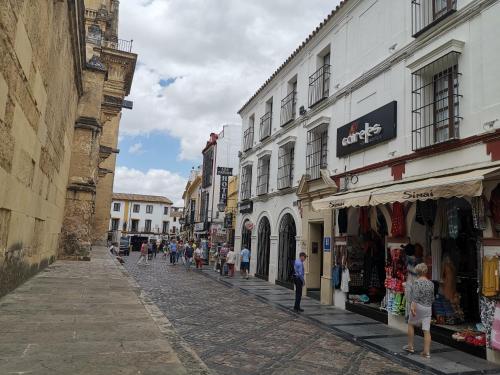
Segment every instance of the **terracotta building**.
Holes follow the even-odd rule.
[[[95,222],[96,239],[101,238],[101,222],[105,219],[105,234],[109,217],[109,203],[103,213],[100,206],[111,199],[112,173],[115,161],[117,130],[124,96],[129,94],[136,58],[117,38],[118,1],[85,1],[6,0],[0,2],[0,135],[2,139],[0,146],[0,295],[5,294],[60,256],[69,254],[87,256]],[[88,31],[96,23],[102,32],[99,44]]]

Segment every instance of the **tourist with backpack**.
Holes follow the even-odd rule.
[[[190,271],[192,260],[194,255],[193,242],[191,239],[188,244],[185,248],[184,253],[184,259],[187,272],[188,271]]]

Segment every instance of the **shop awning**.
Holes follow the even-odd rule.
[[[357,191],[345,193],[338,193],[326,198],[320,199],[312,202],[313,209],[317,210],[334,209],[338,209],[348,207],[353,207],[368,206],[370,203],[370,197],[373,190],[364,190],[362,191]]]
[[[419,200],[459,197],[470,197],[482,195],[483,189],[483,182],[484,178],[491,174],[500,170],[500,166],[490,168],[480,169],[460,173],[428,178],[412,181],[394,183],[390,185],[362,191],[355,191],[348,193],[336,194],[312,203],[314,209],[318,210],[336,208],[364,206],[372,206],[389,203],[398,202],[413,202]]]
[[[486,175],[499,170],[499,167],[475,170],[458,174],[439,177],[430,178],[417,181],[397,184],[392,185],[372,192],[370,201],[370,205],[374,205],[397,202],[413,202],[419,200],[459,197],[469,197],[480,196],[483,191],[483,181]]]

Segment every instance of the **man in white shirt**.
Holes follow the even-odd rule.
[[[202,252],[200,244],[195,244],[194,257],[194,258],[196,265],[196,269],[202,269],[203,260],[202,259]]]
[[[226,258],[226,262],[228,266],[228,276],[233,278],[234,274],[236,259],[236,255],[232,247],[231,247],[228,252]]]

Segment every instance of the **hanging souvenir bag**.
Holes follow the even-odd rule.
[[[497,303],[495,309],[493,324],[492,330],[491,333],[491,347],[495,350],[500,351],[500,303]]]

